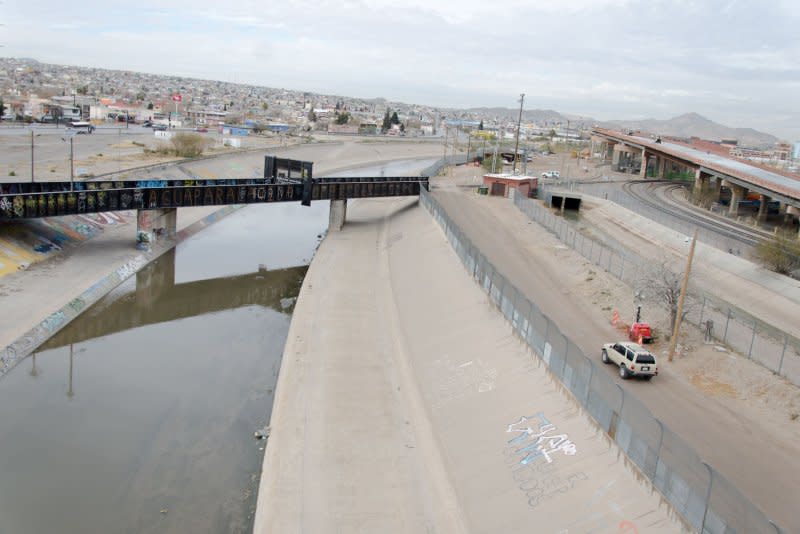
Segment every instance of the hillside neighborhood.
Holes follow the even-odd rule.
[[[32,59],[0,58],[0,91],[3,107],[3,120],[9,122],[67,123],[73,121],[88,121],[95,126],[138,124],[156,129],[217,129],[233,135],[247,135],[268,132],[283,134],[323,133],[338,135],[382,135],[412,137],[458,137],[458,133],[483,130],[490,139],[513,142],[518,129],[521,142],[544,140],[568,142],[588,139],[591,126],[647,132],[654,135],[667,136],[706,149],[796,172],[800,145],[749,128],[732,128],[715,123],[695,113],[688,113],[666,121],[598,121],[589,117],[572,116],[549,110],[530,109],[517,111],[509,108],[452,109],[388,101],[382,98],[363,98],[317,94],[304,91],[189,78],[95,68],[44,64]]]

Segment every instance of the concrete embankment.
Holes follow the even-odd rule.
[[[71,238],[65,228],[71,227],[69,222],[27,224],[31,228],[38,228],[43,234],[30,233],[26,242],[41,241],[41,236],[57,231],[73,241],[89,241],[78,248],[61,251],[61,255],[39,265],[30,272],[13,273],[1,279],[0,304],[10,319],[0,322],[0,375],[6,372],[90,306],[122,282],[169,249],[241,207],[229,206],[221,209],[217,206],[199,208],[186,208],[179,211],[177,226],[178,231],[174,239],[161,242],[149,252],[135,250],[134,240],[136,220],[135,213],[99,214],[95,216],[115,221],[96,228],[82,240]],[[80,216],[69,219],[77,224],[89,224]]]
[[[511,332],[508,325],[464,270],[436,223],[411,200],[385,199],[351,203],[344,231],[328,234],[312,263],[296,306],[280,372],[261,481],[254,531],[258,534],[276,532],[683,532],[682,522],[609,440]]]

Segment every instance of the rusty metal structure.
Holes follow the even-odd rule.
[[[231,178],[184,180],[164,180],[1,183],[0,188],[0,221],[126,210],[145,210],[217,205],[283,202],[300,202],[307,206],[313,201],[402,196],[418,196],[421,188],[428,189],[428,177],[359,177],[313,178],[313,162],[265,156],[264,178]]]

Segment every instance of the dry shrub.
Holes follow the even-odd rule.
[[[201,156],[206,148],[208,148],[210,141],[206,138],[200,135],[191,133],[183,133],[181,132],[174,135],[171,139],[173,154],[179,157],[189,158]]]

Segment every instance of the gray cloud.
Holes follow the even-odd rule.
[[[782,0],[763,3],[752,0],[565,0],[543,4],[519,0],[481,1],[407,0],[401,4],[387,0],[287,1],[271,5],[249,0],[224,5],[208,0],[184,2],[143,0],[134,5],[86,0],[76,18],[74,6],[56,1],[6,1],[5,54],[53,62],[177,74],[365,97],[380,96],[403,101],[454,107],[513,106],[517,94],[525,91],[527,106],[547,108],[604,119],[652,116],[660,119],[693,110],[732,127],[752,126],[794,139],[800,139],[796,94],[800,85],[800,40],[796,39],[800,20],[800,2]]]

